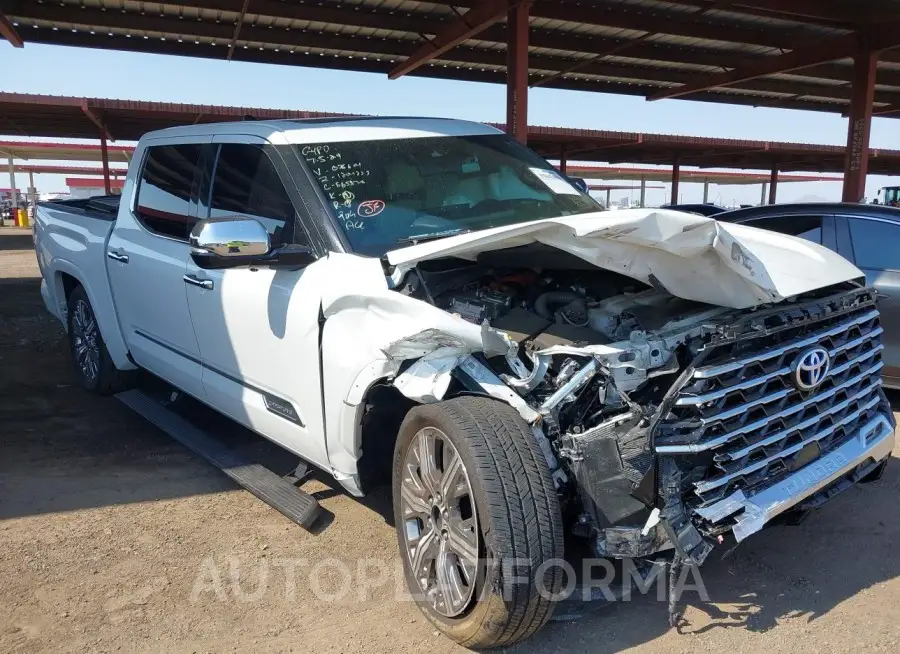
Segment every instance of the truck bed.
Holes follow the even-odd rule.
[[[34,228],[35,248],[44,279],[41,292],[48,310],[60,319],[65,327],[67,323],[67,291],[77,284],[85,289],[113,360],[123,369],[128,369],[127,352],[120,334],[107,273],[107,244],[116,221],[119,196],[104,196],[84,199],[45,202],[37,204]]]
[[[115,221],[118,211],[121,195],[108,195],[77,199],[63,200],[54,200],[38,204],[41,206],[47,206],[57,210],[69,212],[108,221]]]

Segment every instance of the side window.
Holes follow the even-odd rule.
[[[900,249],[896,245],[900,240],[900,224],[896,224],[860,218],[850,218],[848,220],[856,265],[862,268],[877,270],[893,270],[900,271]]]
[[[795,236],[817,243],[822,245],[822,218],[818,216],[781,216],[749,221],[745,224],[755,227]]]
[[[215,167],[210,198],[210,218],[225,217],[239,215],[257,219],[265,226],[271,237],[274,246],[292,242],[295,218],[295,210],[288,194],[273,164],[261,146],[246,144],[222,144]]]
[[[148,149],[140,181],[136,205],[136,214],[141,223],[149,230],[160,235],[187,241],[188,226],[191,221],[191,191],[198,165],[201,149],[200,144],[183,144],[181,145],[153,146]]]

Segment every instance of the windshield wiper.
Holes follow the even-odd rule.
[[[461,229],[448,230],[426,234],[416,235],[401,239],[396,242],[399,244],[416,244],[429,241],[436,240],[447,237],[468,233],[473,230],[465,228],[459,228]]]

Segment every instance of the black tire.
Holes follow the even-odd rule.
[[[531,429],[515,410],[503,403],[486,398],[466,396],[412,409],[402,423],[395,449],[393,472],[393,506],[398,539],[408,587],[420,609],[439,630],[461,645],[477,649],[508,646],[529,638],[551,618],[554,606],[551,596],[560,592],[564,570],[557,564],[541,566],[546,562],[563,558],[564,536],[559,502],[547,464]],[[436,611],[424,598],[411,566],[408,552],[407,527],[401,505],[401,486],[403,475],[408,473],[407,453],[419,432],[426,427],[436,428],[452,443],[462,460],[474,496],[480,542],[480,565],[471,602],[465,612],[449,618]]]
[[[109,355],[91,304],[83,287],[77,286],[71,292],[68,299],[67,318],[68,339],[73,360],[76,378],[81,386],[89,392],[100,395],[108,395],[125,390],[134,384],[134,372],[118,370]],[[97,348],[91,356],[95,358],[93,366],[85,366],[79,356],[79,346],[83,344],[77,341],[84,336],[76,324],[76,312],[83,312],[93,324],[93,335],[88,335],[87,340],[91,349]]]

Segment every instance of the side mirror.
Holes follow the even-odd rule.
[[[569,176],[567,178],[569,182],[583,193],[588,194],[589,192],[589,188],[587,183],[585,179],[578,177],[573,177]]]
[[[205,219],[197,222],[190,235],[191,257],[198,266],[205,269],[218,269],[242,266],[259,265],[278,265],[288,267],[303,267],[315,261],[315,256],[308,247],[294,245],[286,245],[273,249],[268,232],[258,220],[244,217]]]
[[[263,256],[269,253],[271,247],[269,234],[260,222],[254,219],[238,218],[210,219],[197,222],[190,235],[190,245],[197,250],[202,250],[204,254],[225,258],[235,258],[253,256]]]

